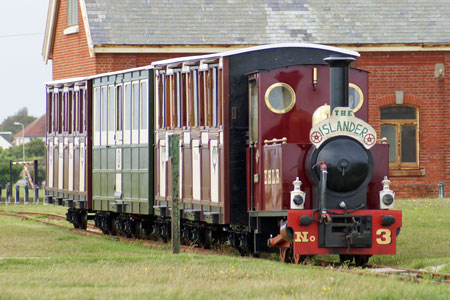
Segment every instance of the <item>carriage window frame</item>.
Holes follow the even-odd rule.
[[[148,92],[148,80],[142,80],[140,83],[140,129],[143,130],[147,130],[148,128],[148,99],[149,101]]]
[[[391,126],[395,128],[395,135],[396,139],[395,144],[395,160],[391,161],[391,156],[389,162],[389,168],[392,170],[418,170],[420,166],[420,146],[419,133],[420,129],[419,118],[419,107],[412,105],[388,105],[380,108],[380,133],[384,125],[385,126]],[[402,141],[402,129],[408,126],[413,126],[415,129],[415,162],[402,162],[402,146],[406,143]],[[394,107],[407,107],[415,109],[415,118],[383,118],[382,114],[382,110],[392,108]],[[392,143],[387,142],[391,148]]]
[[[296,95],[294,90],[289,84],[281,82],[278,82],[273,84],[266,90],[265,95],[265,101],[266,105],[269,109],[271,111],[277,114],[283,114],[287,113],[292,110],[296,103]],[[290,104],[280,109],[274,107],[270,97],[273,90],[274,90],[279,87],[285,88],[287,92],[289,92],[291,99]]]
[[[124,130],[129,131],[131,130],[132,126],[132,119],[131,121],[132,115],[132,87],[130,82],[124,83]]]
[[[139,113],[140,107],[140,85],[139,81],[137,81],[132,83],[132,130],[139,130],[140,124],[140,111]]]
[[[80,115],[80,128],[79,132],[83,134],[86,130],[87,126],[86,121],[87,123],[86,113],[86,109],[87,105],[86,101],[87,97],[86,96],[87,90],[86,88],[82,88],[80,91],[80,103],[79,107]]]
[[[176,107],[176,122],[174,122],[176,127],[179,128],[182,126],[182,113],[183,113],[182,109],[181,88],[181,73],[182,72],[178,71],[174,74],[174,91]]]
[[[117,84],[115,87],[115,95],[116,115],[116,131],[122,131],[123,129],[123,101],[124,97],[123,90],[123,84]]]
[[[101,132],[107,132],[108,130],[108,86],[101,86]]]
[[[259,127],[258,104],[258,92],[259,88],[258,83],[258,79],[256,76],[249,78],[248,83],[249,107],[249,137],[250,143],[257,143],[259,136]]]
[[[194,125],[195,127],[199,127],[201,122],[200,121],[200,105],[199,84],[199,71],[198,69],[194,69],[192,73],[193,77],[193,84],[192,82],[193,89],[193,93],[194,113]]]
[[[52,124],[53,116],[53,92],[51,92],[48,88],[47,93],[47,109],[48,113],[46,121],[47,131],[48,134],[52,133],[53,128]]]
[[[214,67],[210,69],[210,73],[212,70],[212,86],[211,90],[212,94],[212,107],[211,105],[212,113],[212,126],[214,127],[218,127],[219,123],[218,110],[219,103],[218,98],[218,67]]]
[[[73,132],[79,132],[79,118],[80,120],[79,110],[80,92],[79,87],[75,86],[73,93],[73,113],[72,122]]]
[[[116,123],[115,125],[116,119],[116,98],[115,94],[116,90],[114,85],[109,85],[108,88],[108,130],[109,132],[117,130],[116,129]]]

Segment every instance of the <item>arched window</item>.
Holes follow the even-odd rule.
[[[419,166],[419,125],[418,110],[415,106],[397,105],[381,107],[380,114],[381,137],[386,137],[389,145],[389,165],[391,169],[417,169]]]

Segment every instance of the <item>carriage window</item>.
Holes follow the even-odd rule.
[[[79,111],[80,117],[79,129],[80,128],[79,132],[82,133],[85,131],[86,125],[86,118],[84,109],[84,105],[86,97],[85,98],[86,89],[82,89],[80,93]]]
[[[69,90],[67,94],[67,130],[69,134],[72,134],[72,129],[73,131],[72,125],[73,113],[72,109],[73,105],[73,91],[71,90]]]
[[[47,111],[48,113],[46,121],[47,123],[47,133],[51,133],[52,132],[52,128],[53,110],[53,94],[49,91],[47,91]]]
[[[80,93],[78,88],[77,87],[73,93],[73,110],[72,125],[74,133],[79,131],[78,125],[79,117],[79,93]]]
[[[249,136],[250,142],[257,142],[258,138],[258,89],[257,80],[252,78],[249,82],[249,98],[250,96],[249,103],[250,107],[249,108],[250,115],[249,117],[250,121]]]
[[[193,80],[193,76],[191,72],[185,74],[185,90],[186,96],[185,94],[186,104],[186,123],[188,127],[192,127],[195,125],[194,116],[194,109],[193,92],[193,88],[192,84]]]
[[[58,91],[57,106],[57,112],[58,116],[57,123],[58,133],[60,134],[62,133],[63,117],[63,108],[62,110],[63,102],[63,96],[62,92]]]
[[[200,73],[199,71],[198,82],[198,88],[199,102],[198,100],[199,106],[199,126],[205,126],[206,120],[205,114],[206,110],[206,100],[207,96],[206,89],[206,79],[207,75],[206,72],[202,71]]]
[[[164,108],[163,99],[164,96],[163,79],[164,78],[159,72],[156,78],[156,91],[155,95],[156,97],[155,101],[156,105],[156,114],[155,127],[158,128],[163,128],[164,120],[163,121],[164,116],[163,109]]]
[[[171,89],[172,83],[171,76],[165,76],[165,80],[164,89],[165,87],[164,94],[164,103],[165,123],[165,127],[172,127],[172,123],[171,112],[172,106],[173,106],[171,102],[172,96],[172,87]]]
[[[99,132],[101,127],[101,97],[100,88],[95,88],[94,97],[95,97],[94,102],[94,113],[95,117],[94,124],[94,131]]]
[[[105,86],[101,88],[101,111],[102,109],[101,118],[102,121],[101,126],[101,131],[107,131],[108,125],[108,91],[106,86]]]
[[[214,68],[210,71],[212,71],[212,126],[217,127],[218,123],[218,91],[217,87],[218,83],[217,76],[217,68]]]
[[[380,114],[381,136],[386,137],[389,145],[389,162],[390,168],[418,168],[419,164],[418,141],[419,136],[418,135],[419,130],[418,121],[418,112],[417,108],[409,106],[401,106],[395,105],[381,108]]]
[[[170,121],[170,127],[172,128],[177,127],[178,121],[177,115],[178,107],[177,102],[176,83],[176,79],[174,75],[170,75],[172,76],[169,76],[169,88],[170,86],[169,93],[169,98],[168,98],[170,105],[170,117],[169,115]]]
[[[108,121],[109,119],[109,126],[108,130],[111,131],[115,131],[115,122],[116,118],[115,107],[115,87],[113,86],[109,86],[108,100],[109,112]]]
[[[195,70],[193,72],[193,89],[192,87],[193,92],[194,112],[194,117],[195,123],[194,121],[196,127],[200,126],[200,110],[199,99],[198,76],[198,72],[199,71]]]
[[[224,70],[220,69],[218,71],[218,95],[218,110],[217,108],[218,114],[218,124],[219,126],[223,125],[223,71]]]
[[[139,83],[133,83],[133,123],[132,121],[133,126],[133,130],[138,130],[139,128],[139,116],[140,100],[140,96]]]
[[[132,103],[132,99],[131,86],[129,83],[125,85],[125,105],[124,109],[125,111],[124,116],[125,126],[125,130],[129,130],[131,129]]]
[[[181,127],[182,122],[181,117],[182,119],[182,111],[181,102],[182,104],[181,97],[181,74],[182,73],[178,72],[176,74],[176,80],[174,92],[175,92],[176,112],[176,127]]]
[[[118,85],[116,88],[116,130],[118,131],[122,131],[123,122],[122,119],[123,118],[122,111],[123,100],[122,85]]]
[[[362,107],[364,99],[362,90],[361,89],[358,85],[351,83],[349,85],[349,105],[353,110],[353,112],[356,112]]]
[[[272,112],[280,114],[286,113],[290,111],[294,107],[296,99],[295,93],[293,89],[287,84],[283,83],[275,83],[268,88],[265,94],[265,101],[267,106]]]
[[[141,129],[147,129],[148,125],[148,118],[147,120],[148,112],[148,94],[147,87],[148,83],[147,81],[143,81],[142,83],[141,81]]]

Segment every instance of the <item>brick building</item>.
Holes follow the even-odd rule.
[[[450,186],[450,151],[449,147],[450,109],[450,0],[411,1],[406,0],[373,2],[368,0],[340,0],[332,2],[323,0],[294,0],[288,1],[262,0],[249,0],[232,3],[228,1],[194,0],[149,1],[145,0],[50,0],[43,51],[44,61],[53,61],[53,79],[58,79],[96,74],[145,65],[157,60],[179,56],[216,52],[255,45],[286,42],[302,42],[328,44],[358,51],[362,56],[353,66],[369,71],[369,118],[380,136],[386,136],[390,145],[390,178],[398,197],[437,197],[439,181]]]

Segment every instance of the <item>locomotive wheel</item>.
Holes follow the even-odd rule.
[[[357,255],[353,256],[355,257],[355,262],[356,266],[361,266],[361,267],[366,265],[368,263],[370,256],[371,255]]]
[[[352,255],[341,254],[339,256],[340,262],[341,264],[348,263],[346,264],[351,264],[353,262],[354,256]]]
[[[283,263],[292,263],[293,261],[293,255],[292,250],[291,248],[287,248],[281,247],[280,250],[280,258]]]
[[[306,255],[294,254],[293,257],[293,262],[294,264],[298,264],[303,263],[308,256]]]

